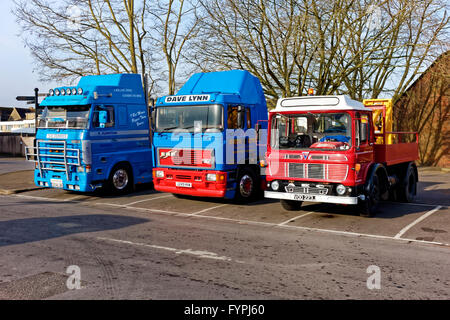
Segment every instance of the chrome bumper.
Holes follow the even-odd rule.
[[[270,191],[265,191],[263,195],[267,198],[287,200],[301,201],[314,202],[333,203],[338,204],[346,204],[355,205],[359,202],[357,197],[339,196],[317,195],[314,195],[295,193],[276,192]],[[307,199],[300,199],[304,196]]]

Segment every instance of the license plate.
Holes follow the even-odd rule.
[[[176,186],[179,187],[190,188],[192,187],[192,183],[184,182],[176,182]]]
[[[63,188],[63,181],[59,179],[51,179],[50,182],[51,182],[51,186],[54,188]]]
[[[313,195],[296,194],[294,196],[294,200],[305,201],[309,201],[314,200],[317,198]]]

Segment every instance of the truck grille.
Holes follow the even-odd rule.
[[[285,188],[286,192],[291,193],[300,193],[304,194],[321,195],[327,195],[329,190],[327,189],[329,188],[322,188],[306,187],[290,186],[286,186]]]
[[[69,144],[63,140],[36,140],[36,147],[26,147],[26,159],[29,161],[34,161],[37,163],[37,167],[42,175],[42,171],[52,171],[63,172],[66,174],[66,178],[69,179],[69,173],[71,170],[71,166],[81,166],[81,156],[80,151],[75,145]]]
[[[191,176],[189,175],[176,175],[176,179],[181,180],[190,180],[191,178]]]
[[[312,179],[316,180],[337,181],[342,181],[346,179],[348,174],[348,165],[344,164],[312,164],[292,163],[288,163],[288,170],[287,175],[289,178]]]
[[[174,163],[182,165],[193,165],[202,164],[203,154],[202,150],[188,150],[184,149],[178,151],[174,158]]]

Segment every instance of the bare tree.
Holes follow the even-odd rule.
[[[147,0],[140,1],[140,5],[136,6],[134,0],[76,0],[61,2],[41,0],[17,0],[14,12],[23,31],[23,37],[32,54],[38,63],[40,77],[44,80],[59,80],[65,78],[72,78],[87,74],[94,74],[118,72],[144,73],[148,71],[147,65],[150,58],[150,52],[145,43],[147,34],[146,27],[146,12]]]
[[[446,2],[439,0],[337,0],[333,1],[319,0],[210,0],[201,2],[204,17],[201,22],[201,33],[196,41],[195,50],[189,52],[193,64],[205,70],[242,68],[248,70],[260,78],[267,97],[273,101],[280,97],[305,94],[308,87],[315,87],[317,94],[348,94],[356,99],[375,98],[383,94],[400,95],[423,70],[430,58],[442,52],[448,25],[448,17],[445,12]]]
[[[198,24],[199,20],[196,14],[197,3],[192,1],[178,0],[158,0],[149,6],[148,12],[154,19],[154,27],[153,42],[157,51],[161,50],[166,69],[165,71],[166,75],[168,90],[167,94],[174,94],[176,89],[177,84],[176,79],[177,71],[179,64],[183,57],[183,52],[187,43],[197,35],[198,29]]]
[[[60,80],[66,78],[73,79],[83,75],[107,73],[148,73],[150,77],[150,89],[153,94],[161,93],[167,87],[170,94],[175,92],[177,71],[186,45],[196,34],[198,22],[195,10],[197,5],[194,1],[182,0],[139,0],[67,0],[63,1],[45,0],[16,0],[14,12],[23,31],[22,35],[33,56],[37,62],[36,67],[42,80]]]

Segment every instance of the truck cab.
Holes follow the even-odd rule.
[[[267,106],[261,85],[258,79],[246,71],[234,70],[221,72],[201,73],[194,74],[176,94],[159,98],[156,104],[156,117],[154,139],[155,152],[154,185],[156,190],[173,194],[246,200],[253,199],[261,189],[262,179],[258,165],[259,156],[263,156],[266,151],[266,137],[261,138],[261,133],[267,132]]]
[[[113,74],[111,75],[98,75],[82,77],[77,86],[52,88],[37,110],[37,130],[34,148],[27,148],[27,160],[36,161],[34,176],[35,184],[40,187],[55,188],[84,192],[91,192],[100,187],[108,188],[117,193],[127,192],[139,183],[151,182],[153,157],[149,114],[140,75],[136,74]]]
[[[377,135],[374,126],[374,115],[378,120],[380,112],[373,113],[383,106],[371,103],[371,108],[346,96],[309,96],[279,99],[276,109],[270,112],[269,121],[270,125],[269,142],[267,157],[267,189],[264,195],[268,198],[280,199],[283,207],[288,210],[299,210],[303,201],[356,205],[360,206],[362,215],[372,215],[377,209],[379,200],[385,200],[391,195],[396,194],[415,193],[417,178],[417,169],[414,163],[418,156],[417,142],[392,144],[392,136],[401,134],[386,131],[386,112],[381,112],[382,117],[381,122],[382,128],[377,127]],[[404,187],[404,180],[408,180],[409,186]],[[412,180],[404,176],[413,174]],[[394,150],[403,150],[402,155]]]

